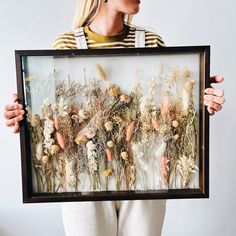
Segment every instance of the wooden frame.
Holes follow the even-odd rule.
[[[209,198],[209,115],[203,103],[204,88],[209,87],[210,61],[210,46],[192,46],[190,47],[141,48],[115,49],[98,49],[76,50],[33,50],[15,51],[17,79],[17,84],[19,101],[27,110],[27,114],[20,127],[21,160],[22,166],[22,177],[23,203],[48,202],[83,201],[118,200],[164,199],[193,198]],[[33,116],[30,108],[29,97],[35,97],[27,90],[35,79],[30,73],[39,75],[46,71],[47,59],[52,60],[51,66],[67,68],[69,72],[75,68],[75,64],[70,61],[76,60],[84,66],[84,62],[87,65],[93,64],[97,61],[96,70],[100,79],[106,83],[107,78],[107,74],[113,75],[107,65],[114,62],[113,66],[125,71],[125,62],[132,70],[135,66],[137,57],[137,66],[144,64],[144,68],[149,68],[153,69],[151,62],[157,60],[159,65],[164,62],[168,65],[166,71],[174,70],[172,75],[179,71],[182,73],[184,67],[181,63],[189,61],[195,65],[196,73],[194,74],[196,82],[194,86],[198,96],[196,109],[198,129],[198,135],[196,140],[197,156],[198,162],[197,166],[199,170],[197,176],[198,186],[189,188],[176,188],[148,189],[143,190],[139,189],[119,190],[88,191],[54,192],[37,192],[35,189],[35,176],[32,157],[32,149],[37,150],[32,147],[32,131],[29,126],[29,118],[31,114],[31,122]],[[173,58],[174,64],[180,60],[179,64],[173,70],[173,62],[170,66],[167,58]],[[170,165],[169,160],[165,166],[167,172]],[[186,80],[191,76],[188,73],[184,75]],[[123,84],[127,87],[127,80],[123,80]],[[187,59],[189,55],[190,60],[182,59],[177,59],[182,57]],[[40,70],[34,71],[37,65]],[[40,93],[44,96],[48,95],[45,90],[45,94]],[[60,145],[56,145],[61,148],[59,152],[63,151]],[[107,179],[113,178],[108,174]],[[133,59],[128,63],[129,57]],[[47,157],[44,163],[48,163]],[[51,79],[55,78],[53,73]],[[167,175],[171,175],[170,170]],[[94,74],[88,74],[92,77]],[[53,143],[57,144],[58,140]],[[43,161],[40,156],[39,160]],[[54,120],[54,127],[56,121]],[[55,132],[59,131],[55,129]]]

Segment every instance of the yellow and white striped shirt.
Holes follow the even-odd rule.
[[[99,35],[95,33],[90,30],[89,26],[85,26],[83,27],[87,43],[88,48],[94,49],[101,48],[130,48],[135,47],[135,28],[136,27],[125,24],[124,30],[119,34],[117,35],[109,36],[105,36]],[[69,32],[65,33],[56,38],[52,46],[53,49],[77,49],[76,37],[75,36],[72,30]],[[165,46],[163,41],[161,37],[151,31],[145,29],[145,47],[163,47]]]

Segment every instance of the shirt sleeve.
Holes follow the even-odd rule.
[[[57,37],[54,41],[52,45],[52,49],[77,49],[77,46],[75,37],[73,33],[65,33]]]

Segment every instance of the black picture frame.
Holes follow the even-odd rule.
[[[157,199],[172,199],[195,198],[209,198],[209,115],[202,101],[205,88],[209,87],[210,83],[210,46],[180,46],[178,47],[150,48],[105,49],[96,49],[76,50],[72,49],[62,50],[16,50],[15,52],[17,87],[19,101],[26,109],[26,93],[24,83],[24,66],[23,58],[28,57],[45,57],[50,56],[55,57],[64,57],[73,58],[78,57],[85,58],[90,58],[94,57],[99,58],[100,56],[107,57],[120,57],[120,58],[132,55],[137,57],[148,56],[172,55],[199,54],[200,59],[199,76],[200,74],[199,83],[199,140],[199,188],[193,189],[180,189],[150,190],[142,191],[137,190],[119,191],[72,192],[50,193],[34,193],[32,185],[32,165],[30,139],[30,133],[26,118],[20,123],[20,137],[21,159],[22,181],[23,203],[53,202],[84,201],[96,201],[119,200],[134,200]]]

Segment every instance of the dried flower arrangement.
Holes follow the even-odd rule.
[[[86,72],[84,68],[84,83],[78,83],[69,79],[61,82],[56,86],[55,101],[49,103],[46,99],[42,105],[42,114],[31,113],[29,105],[27,119],[31,137],[32,166],[37,185],[35,192],[99,191],[118,190],[152,190],[194,187],[194,178],[198,171],[197,163],[198,135],[197,124],[198,120],[197,113],[194,107],[194,99],[193,90],[195,82],[192,78],[190,70],[174,68],[166,72],[166,68],[162,65],[158,75],[154,75],[148,86],[148,96],[143,96],[141,81],[137,81],[133,90],[129,93],[124,93],[119,86],[110,82],[106,72],[100,64],[96,64],[98,77],[88,82],[86,76]],[[25,85],[30,86],[30,81]]]

